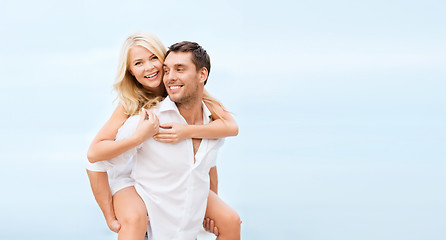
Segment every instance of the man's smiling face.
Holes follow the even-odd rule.
[[[164,71],[163,81],[170,98],[173,102],[183,104],[195,99],[197,95],[197,91],[199,87],[200,81],[202,77],[202,72],[197,70],[195,65],[192,61],[192,52],[170,52],[167,56],[165,60],[163,65]]]

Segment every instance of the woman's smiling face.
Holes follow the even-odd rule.
[[[144,47],[140,46],[136,46],[129,49],[128,60],[128,68],[130,72],[141,85],[145,88],[154,92],[159,92],[163,87],[162,83],[163,73],[163,64],[159,58],[153,53]]]

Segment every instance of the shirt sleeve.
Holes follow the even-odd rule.
[[[90,171],[99,172],[106,172],[114,166],[108,161],[110,160],[104,160],[106,161],[101,161],[93,163],[88,162],[86,168],[87,169]]]
[[[88,162],[87,166],[86,168],[91,171],[100,172],[106,172],[113,168],[118,167],[124,167],[131,158],[135,155],[137,151],[141,146],[143,144],[131,149],[116,157],[109,160],[106,160],[93,163]],[[131,137],[135,133],[139,118],[136,116],[131,116],[121,127],[118,131],[117,135],[115,140],[117,141],[125,139]]]
[[[115,140],[120,140],[128,138],[132,136],[136,131],[137,126],[139,121],[139,115],[136,115],[129,117],[126,121],[119,129]]]

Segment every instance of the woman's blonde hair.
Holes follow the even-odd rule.
[[[150,33],[142,31],[138,31],[130,35],[125,41],[121,50],[118,66],[118,72],[115,80],[114,87],[118,94],[117,99],[118,97],[125,110],[127,115],[131,116],[137,114],[142,107],[147,109],[157,105],[165,96],[157,96],[142,86],[129,71],[129,64],[128,57],[130,49],[136,46],[141,46],[147,49],[156,55],[161,62],[164,62],[166,54],[166,49],[159,39],[154,35]],[[222,118],[219,112],[216,108],[218,105],[224,111],[228,112],[224,106],[216,99],[211,96],[206,90],[204,90],[203,97],[203,101],[212,113],[214,119],[215,117]]]
[[[164,96],[157,96],[142,86],[128,70],[129,64],[128,57],[130,49],[136,46],[140,46],[147,49],[157,56],[160,61],[164,62],[166,53],[166,49],[159,39],[154,35],[150,33],[142,31],[138,31],[130,35],[125,41],[121,50],[118,66],[118,72],[115,80],[114,87],[118,94],[117,98],[119,99],[125,110],[127,115],[131,116],[137,114],[142,107],[149,108],[157,105],[162,100]]]
[[[206,105],[212,114],[213,121],[214,120],[218,118],[222,119],[222,117],[215,107],[215,106],[219,106],[224,112],[228,112],[230,113],[223,105],[220,101],[213,97],[204,89],[203,94],[203,101]]]

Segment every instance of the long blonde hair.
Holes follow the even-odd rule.
[[[118,94],[117,98],[119,99],[125,110],[127,115],[131,116],[137,114],[142,107],[147,109],[157,105],[166,96],[157,96],[142,86],[128,70],[129,65],[128,56],[130,49],[136,46],[141,46],[147,49],[156,55],[162,63],[164,62],[166,54],[166,49],[159,39],[154,35],[150,33],[142,31],[138,31],[130,35],[125,41],[121,50],[118,66],[118,72],[115,80],[114,87]],[[212,113],[214,118],[216,117],[221,118],[221,115],[216,110],[215,106],[220,106],[224,111],[228,112],[224,106],[218,100],[214,98],[204,89],[203,96],[203,103],[204,101]]]
[[[166,49],[159,39],[154,35],[150,33],[142,31],[138,31],[130,35],[125,41],[122,47],[118,67],[118,72],[115,80],[114,87],[118,94],[117,98],[119,98],[120,102],[129,116],[137,114],[142,107],[149,108],[157,105],[162,100],[164,96],[157,96],[142,86],[128,70],[129,64],[128,57],[130,49],[136,46],[140,46],[146,48],[157,56],[161,62],[164,62],[166,51]]]
[[[204,89],[203,94],[203,101],[206,105],[212,114],[213,121],[214,120],[217,118],[222,118],[222,116],[216,110],[215,106],[220,106],[223,110],[223,111],[231,113],[223,106],[223,105],[220,101],[213,97],[208,93],[206,89]]]

